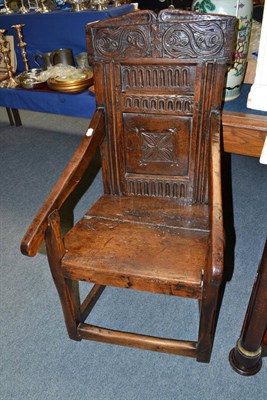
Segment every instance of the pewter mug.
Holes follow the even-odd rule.
[[[88,63],[87,53],[85,52],[81,52],[75,56],[77,66],[81,69],[91,69]]]
[[[52,65],[61,64],[70,65],[74,66],[75,64],[72,49],[68,48],[61,48],[51,52],[50,59]]]
[[[45,70],[49,67],[53,65],[51,61],[51,52],[46,52],[48,53],[38,54],[34,55],[34,60],[37,65],[44,70]]]

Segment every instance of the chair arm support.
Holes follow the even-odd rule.
[[[210,198],[211,212],[210,216],[211,222],[211,245],[210,252],[211,274],[210,278],[213,283],[220,284],[222,279],[224,262],[224,237],[223,222],[222,199],[221,174],[221,148],[220,144],[221,138],[220,134],[221,128],[221,121],[220,112],[214,111],[211,115],[211,144],[210,161],[211,165],[210,172],[211,170],[210,183]]]
[[[92,159],[97,149],[103,140],[105,135],[105,118],[103,109],[97,109],[91,121],[87,132],[71,160],[64,171],[33,220],[21,242],[21,251],[24,255],[31,256],[35,256],[40,246],[44,239],[45,232],[48,225],[48,217],[55,209],[59,209],[78,184]]]

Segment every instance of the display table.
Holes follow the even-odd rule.
[[[24,109],[41,112],[72,116],[86,118],[91,118],[95,110],[95,96],[87,89],[78,94],[67,94],[54,91],[44,91],[21,89],[0,89],[0,106],[13,109]]]
[[[35,13],[0,15],[0,29],[7,29],[6,35],[14,35],[15,41],[15,47],[17,58],[17,73],[22,72],[24,68],[20,52],[20,48],[17,45],[18,41],[16,35],[16,30],[10,26],[17,24],[25,24],[23,31],[24,40],[27,44],[26,49],[30,68],[34,68],[38,67],[34,60],[34,55],[43,53],[55,50],[59,48],[72,48],[74,56],[82,52],[86,51],[86,35],[85,28],[87,23],[125,14],[133,10],[132,4],[126,4],[119,7],[111,7],[107,10],[101,11],[93,11],[91,10],[79,12],[73,12],[69,9],[65,11],[61,10],[56,10],[50,13],[42,14]]]
[[[24,65],[22,59],[15,29],[11,26],[17,24],[25,24],[23,31],[24,40],[27,44],[26,49],[29,68],[34,68],[38,67],[34,60],[34,55],[44,53],[55,50],[59,48],[71,48],[73,52],[74,57],[81,52],[86,52],[86,25],[92,22],[125,14],[133,10],[133,5],[126,4],[119,7],[111,7],[107,10],[101,11],[93,11],[91,10],[79,12],[56,10],[50,13],[44,14],[33,13],[25,14],[20,14],[0,15],[0,28],[7,30],[6,34],[14,36],[16,56],[17,56],[17,74],[24,70]],[[77,95],[64,94],[55,92],[35,91],[19,89],[0,89],[0,106],[6,107],[9,117],[10,123],[17,126],[21,125],[19,114],[17,110],[22,109],[43,112],[90,118],[95,110],[95,101],[94,96],[87,91],[81,94]]]

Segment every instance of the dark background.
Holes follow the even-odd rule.
[[[164,1],[156,0],[140,0],[138,1],[139,7],[139,9],[149,9],[157,11],[161,10],[168,7],[171,3],[172,4],[171,0],[162,0]],[[177,8],[185,8],[189,9],[191,8],[192,0],[173,0],[173,5]]]

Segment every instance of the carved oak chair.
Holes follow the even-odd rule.
[[[157,15],[152,11],[141,11],[87,25],[88,56],[94,67],[95,89],[97,107],[86,134],[69,164],[30,226],[22,242],[21,249],[25,255],[34,256],[45,237],[47,253],[52,275],[60,297],[69,336],[75,340],[88,339],[193,357],[202,362],[209,362],[212,348],[219,289],[223,274],[223,237],[220,168],[220,111],[226,66],[232,61],[236,19],[229,16],[203,15],[177,10],[163,10]],[[85,321],[96,302],[107,285],[199,300],[200,312],[198,341],[175,340],[118,331],[92,325]],[[78,184],[98,148],[101,154],[104,194],[75,226],[61,239],[59,210],[66,199]],[[77,289],[79,280],[90,282],[95,285],[82,303]]]

